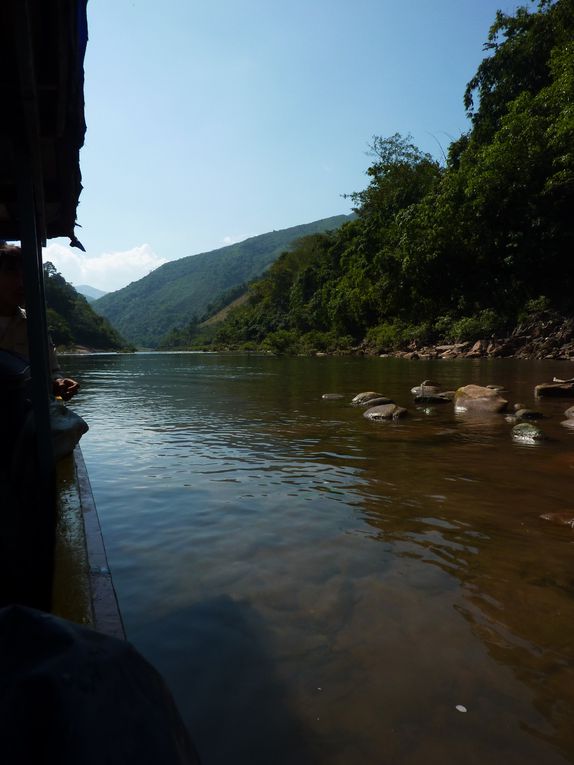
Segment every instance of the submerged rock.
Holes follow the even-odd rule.
[[[508,401],[502,397],[497,390],[487,387],[475,385],[468,385],[458,389],[455,393],[454,401],[455,411],[460,412],[471,412],[494,413],[505,411]]]
[[[371,407],[365,411],[363,416],[372,420],[382,420],[380,419],[388,420],[390,419],[395,420],[403,417],[407,415],[408,411],[404,408],[392,403],[388,404]]]
[[[542,430],[537,426],[528,422],[521,422],[513,427],[512,434],[513,439],[524,442],[530,443],[534,443],[545,440],[546,437]]]
[[[445,391],[447,392],[429,393],[422,393],[413,397],[416,404],[439,404],[451,402],[454,397],[455,393],[454,391]]]
[[[524,408],[520,409],[516,410],[515,415],[518,420],[526,420],[530,421],[542,419],[545,417],[541,412]]]
[[[574,397],[574,382],[563,382],[561,383],[545,383],[535,386],[534,392],[536,397]]]
[[[343,394],[331,393],[327,393],[322,395],[322,399],[327,400],[339,400],[343,398]]]
[[[574,429],[574,416],[573,418],[569,418],[561,422],[562,426],[570,429]]]
[[[574,406],[571,406],[573,407],[569,407],[564,413],[564,416],[568,419],[574,418]]]
[[[351,401],[351,405],[361,405],[366,404],[370,401],[374,399],[383,397],[383,395],[379,393],[371,391],[368,391],[357,394]]]
[[[553,523],[557,525],[565,525],[570,527],[574,529],[574,511],[568,512],[561,512],[547,513],[540,515],[540,519],[546,520]]]

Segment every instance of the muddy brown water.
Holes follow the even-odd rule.
[[[574,529],[541,520],[542,513],[574,511],[574,432],[560,425],[571,399],[534,401],[534,384],[574,375],[571,363],[503,360],[414,362],[394,359],[294,358],[193,354],[138,354],[129,356],[67,357],[67,371],[81,380],[82,392],[73,405],[91,424],[82,442],[129,640],[165,675],[205,764],[432,765],[439,763],[549,765],[574,762]],[[542,410],[547,441],[535,446],[513,442],[505,418],[456,416],[451,405],[415,408],[409,388],[430,377],[447,389],[470,383],[504,385],[509,400]],[[357,392],[376,390],[409,409],[409,417],[398,423],[370,423],[348,402]],[[321,400],[323,393],[342,393],[342,400]]]

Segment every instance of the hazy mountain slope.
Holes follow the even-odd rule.
[[[337,228],[350,218],[341,215],[253,237],[242,242],[209,252],[183,258],[163,265],[145,277],[96,301],[92,306],[97,312],[106,317],[123,336],[142,347],[156,347],[163,336],[172,329],[187,324],[193,316],[200,316],[214,299],[234,286],[250,281],[257,276],[296,240],[307,235]]]
[[[89,285],[77,285],[75,287],[76,291],[84,296],[90,302],[94,301],[108,294],[107,292],[91,286]]]

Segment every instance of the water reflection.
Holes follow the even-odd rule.
[[[553,440],[531,449],[511,441],[511,425],[502,418],[455,417],[451,405],[420,411],[411,406],[409,388],[429,377],[449,389],[468,382],[504,384],[511,400],[531,405],[534,384],[563,374],[561,363],[487,362],[400,362],[390,359],[288,359],[166,355],[79,360],[75,374],[83,383],[82,413],[92,425],[84,446],[129,636],[164,671],[201,744],[205,763],[225,761],[228,746],[242,753],[237,762],[280,761],[283,744],[274,752],[270,737],[255,737],[253,721],[262,720],[293,755],[283,761],[351,765],[358,763],[556,763],[574,761],[574,743],[570,722],[574,708],[574,582],[571,574],[572,530],[550,526],[538,516],[564,508],[571,493],[573,435],[560,428],[562,402],[536,402],[550,418],[542,425]],[[388,395],[412,411],[402,423],[370,423],[347,402],[359,391],[370,389]],[[320,400],[325,391],[345,394],[341,401]]]

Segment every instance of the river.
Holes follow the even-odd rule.
[[[546,765],[574,762],[574,530],[540,519],[541,514],[574,509],[574,432],[559,425],[572,399],[534,401],[534,384],[574,375],[569,362],[500,360],[410,361],[388,358],[277,358],[268,356],[135,353],[63,358],[67,372],[83,385],[73,406],[91,425],[82,443],[128,638],[159,669],[168,682],[205,765],[442,765],[446,763]],[[548,415],[542,426],[550,440],[535,446],[513,442],[504,416],[474,418],[455,415],[451,404],[428,410],[414,408],[409,389],[429,377],[448,389],[471,383],[504,385],[511,403],[519,401]],[[349,401],[357,392],[376,390],[410,409],[409,417],[397,423],[370,422]],[[343,393],[343,400],[322,400],[323,393]]]

